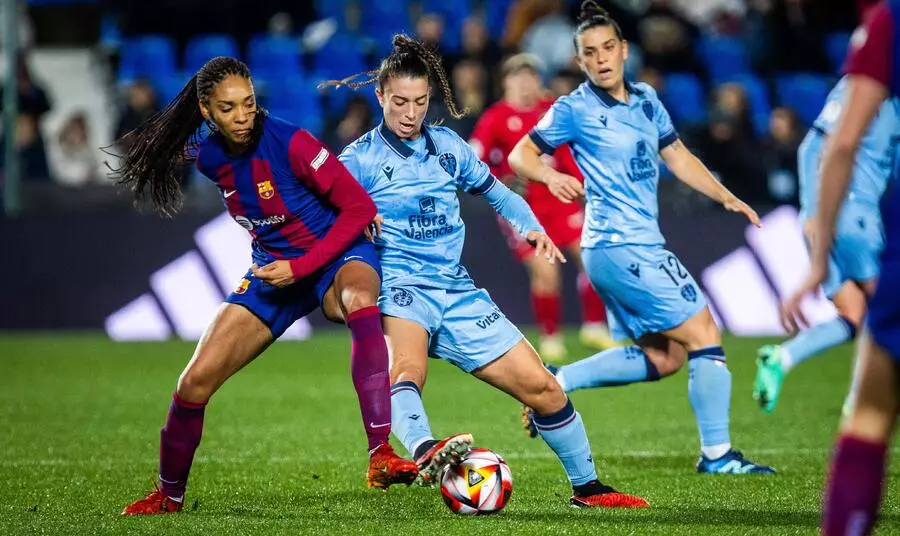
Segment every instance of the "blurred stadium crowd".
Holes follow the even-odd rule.
[[[443,56],[457,100],[473,112],[461,121],[447,117],[439,98],[432,101],[430,114],[467,137],[482,110],[500,97],[499,65],[508,54],[524,50],[538,56],[546,67],[544,77],[549,92],[567,94],[583,79],[573,61],[572,33],[577,0],[316,0],[311,2],[223,0],[214,3],[162,0],[154,2],[120,1],[100,2],[99,41],[90,48],[105,74],[103,82],[121,109],[112,109],[114,130],[99,137],[111,141],[132,129],[167,103],[206,60],[219,54],[240,57],[249,64],[256,80],[260,103],[275,114],[306,127],[337,151],[379,122],[380,112],[372,89],[318,91],[318,83],[375,68],[390,47],[390,35],[403,30],[437,46]],[[754,204],[797,203],[796,149],[838,75],[857,16],[856,4],[849,0],[610,0],[604,3],[629,39],[628,77],[655,86],[685,140],[737,195]],[[22,163],[23,183],[70,192],[109,183],[103,161],[109,158],[89,143],[90,122],[84,113],[74,112],[50,132],[40,120],[55,105],[29,66],[29,11],[25,8],[20,33],[25,45],[17,70],[20,113],[14,135]],[[184,177],[197,197],[204,197],[204,180],[188,169]],[[660,201],[677,203],[688,194],[664,196]]]

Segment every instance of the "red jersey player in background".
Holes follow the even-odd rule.
[[[599,349],[614,346],[606,325],[605,307],[593,289],[581,266],[579,245],[584,218],[584,208],[580,203],[563,203],[551,194],[546,185],[531,181],[519,181],[506,161],[509,153],[524,134],[533,128],[554,102],[542,88],[540,74],[542,67],[539,59],[529,54],[516,54],[504,63],[502,70],[503,99],[485,110],[475,127],[470,142],[479,158],[489,165],[493,175],[522,194],[554,243],[569,253],[579,266],[578,287],[582,308],[581,343]],[[550,264],[535,256],[535,249],[520,238],[503,220],[497,219],[514,255],[524,263],[529,273],[532,305],[541,336],[540,353],[546,361],[560,361],[565,357],[566,351],[559,329],[561,314],[561,264]],[[552,156],[544,156],[552,161],[550,165],[567,174],[582,178],[568,147],[563,146]]]
[[[831,464],[823,511],[821,533],[827,536],[862,536],[873,532],[884,486],[887,454],[900,412],[900,192],[894,183],[884,195],[881,205],[884,228],[885,245],[881,255],[881,276],[869,306],[866,331],[859,342],[855,382],[858,386],[851,412],[844,418]],[[783,314],[786,329],[796,330],[798,320],[805,322],[799,307],[803,298],[816,290],[827,275],[828,257],[833,244],[836,216],[846,195],[857,149],[869,125],[886,99],[900,99],[900,0],[884,0],[867,9],[864,24],[853,33],[845,69],[848,82],[843,110],[822,158],[818,212],[813,220],[810,274],[798,291],[785,302]],[[894,159],[895,182],[900,167]]]

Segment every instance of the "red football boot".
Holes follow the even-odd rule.
[[[183,507],[183,501],[176,501],[164,494],[154,481],[155,490],[151,492],[144,498],[134,502],[128,506],[122,511],[121,515],[129,516],[136,515],[156,515],[180,512]]]
[[[429,486],[436,483],[444,466],[448,464],[458,464],[463,456],[471,450],[473,442],[472,434],[463,433],[450,436],[436,443],[416,460],[419,471],[416,483],[422,486]]]
[[[570,500],[571,506],[576,507],[609,508],[645,508],[650,506],[648,501],[638,496],[619,492],[613,488],[605,485],[597,481],[592,481],[591,488],[587,494],[581,495],[582,494],[573,495]]]
[[[415,462],[403,458],[397,455],[389,443],[382,443],[371,454],[367,477],[367,484],[368,488],[386,489],[393,484],[411,484],[415,479],[418,473],[418,469]]]

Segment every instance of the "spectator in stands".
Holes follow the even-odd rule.
[[[809,0],[784,0],[776,2],[769,21],[773,38],[772,54],[766,63],[778,71],[812,71],[826,73],[831,71],[823,46],[826,30],[826,15]]]
[[[745,139],[748,141],[752,141],[756,139],[756,134],[753,127],[750,106],[745,90],[739,83],[726,83],[719,86],[714,93],[714,108],[720,112],[728,116],[737,131],[736,136],[740,139]]]
[[[17,57],[16,88],[19,113],[14,134],[15,145],[19,152],[22,180],[48,180],[50,175],[46,157],[45,145],[39,126],[41,117],[51,109],[51,104],[46,92],[41,85],[34,80],[27,59],[23,53]],[[0,91],[0,102],[3,102],[3,93],[7,88]]]
[[[145,80],[138,80],[130,86],[128,93],[128,102],[120,117],[115,134],[115,139],[120,139],[126,134],[136,128],[159,110],[156,94],[152,86]],[[127,147],[123,147],[122,150],[127,152]]]
[[[101,182],[96,148],[90,146],[86,117],[83,112],[76,112],[66,122],[61,130],[56,144],[51,145],[51,156],[53,167],[53,177],[59,184],[76,187]]]
[[[694,25],[705,30],[710,31],[717,29],[723,20],[740,20],[746,11],[746,0],[670,0],[671,7]]]
[[[644,65],[666,72],[690,72],[701,75],[702,71],[694,56],[692,45],[699,33],[699,29],[669,5],[669,0],[653,0],[644,16],[638,24],[639,40],[644,52]]]
[[[741,128],[734,114],[714,106],[710,116],[709,124],[688,139],[689,146],[696,151],[698,156],[720,179],[735,195],[749,203],[765,203],[768,199],[766,172],[760,154],[759,146],[754,140],[742,138],[740,134]]]
[[[335,122],[325,128],[323,140],[335,154],[340,153],[346,145],[358,138],[373,128],[373,112],[367,100],[360,95],[354,95],[349,100],[342,116]]]
[[[498,46],[490,39],[486,25],[481,17],[472,16],[465,19],[462,26],[462,52],[459,58],[452,62],[451,71],[455,68],[457,62],[463,60],[475,61],[483,66],[487,74],[487,87],[496,88],[499,83],[498,76],[498,66],[502,58],[501,52]],[[488,96],[493,100],[496,96],[492,94]]]
[[[565,4],[563,0],[546,0],[546,4],[553,10],[534,22],[527,30],[521,41],[521,47],[523,51],[534,55],[541,59],[546,68],[545,74],[551,76],[574,63],[575,51],[572,39],[574,28],[572,22],[565,13]]]
[[[22,114],[17,117],[15,133],[15,145],[19,156],[21,177],[23,181],[46,181],[50,179],[50,173],[47,161],[44,141],[40,134],[38,123],[34,115],[28,114]],[[5,151],[0,151],[0,170],[5,170]],[[5,146],[5,135],[0,140],[0,147]]]
[[[573,69],[563,69],[555,74],[548,83],[548,87],[553,97],[557,97],[569,94],[576,89],[578,85],[584,81],[584,77],[581,71]]]
[[[464,139],[468,139],[473,131],[476,120],[484,109],[489,103],[487,87],[487,75],[482,65],[477,62],[469,60],[463,60],[457,64],[451,75],[451,82],[456,102],[460,108],[468,108],[469,112],[465,117],[458,119],[453,118],[442,99],[432,99],[429,105],[429,121],[440,121],[457,133]]]
[[[765,161],[768,174],[768,189],[773,202],[798,204],[797,152],[803,135],[798,116],[790,108],[780,107],[772,111],[769,124],[769,131],[763,142]]]
[[[18,102],[19,114],[31,116],[35,121],[39,121],[43,115],[51,109],[51,104],[46,92],[41,85],[34,80],[28,61],[24,54],[20,54],[17,58],[17,75],[16,79],[17,83],[16,90],[18,94]],[[0,103],[2,103],[2,95],[6,88],[3,88],[0,92]]]
[[[503,50],[510,53],[520,50],[522,40],[529,29],[536,21],[556,10],[555,2],[548,2],[544,0],[515,0],[509,8],[503,37],[501,41]]]
[[[416,38],[427,45],[434,48],[438,48],[442,40],[445,29],[442,16],[436,13],[425,13],[418,18],[415,26]]]

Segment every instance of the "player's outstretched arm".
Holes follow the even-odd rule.
[[[535,248],[535,256],[544,255],[550,263],[555,263],[555,261],[566,262],[564,255],[546,234],[544,229],[535,216],[531,208],[520,195],[516,194],[501,182],[492,177],[492,185],[481,194],[501,217],[505,219],[515,231],[531,243]]]
[[[543,151],[527,134],[518,142],[509,155],[508,160],[511,168],[520,176],[530,180],[546,184],[552,194],[563,202],[568,203],[574,202],[578,197],[584,196],[583,184],[576,178],[560,172],[545,164],[540,157]]]
[[[758,215],[754,210],[728,190],[690,150],[680,140],[676,140],[660,151],[660,155],[670,170],[674,173],[677,178],[692,188],[724,206],[726,210],[744,214],[753,225],[760,226],[760,220]]]

